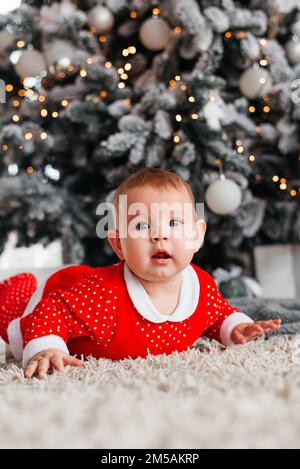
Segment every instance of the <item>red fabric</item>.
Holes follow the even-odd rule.
[[[67,344],[70,353],[86,356],[92,355],[97,358],[104,357],[116,360],[127,358],[145,357],[148,353],[155,354],[186,350],[190,346],[203,334],[220,341],[219,330],[225,318],[238,310],[234,308],[223,298],[211,276],[196,265],[191,264],[197,273],[200,284],[200,300],[195,312],[188,318],[179,322],[166,321],[162,323],[154,323],[144,318],[134,306],[128,293],[123,276],[123,260],[118,263],[107,267],[92,268],[85,266],[76,266],[63,269],[49,279],[45,292],[47,293],[29,315],[20,320],[21,328],[25,347],[29,341],[51,334],[59,335]],[[62,270],[68,274],[72,284],[69,288]]]
[[[7,327],[11,321],[21,316],[37,286],[37,282],[35,276],[30,273],[22,273],[11,277],[5,280],[0,283],[0,335],[8,344]]]

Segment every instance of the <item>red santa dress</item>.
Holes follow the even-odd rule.
[[[238,323],[254,323],[251,318],[230,305],[223,297],[215,282],[209,273],[192,263],[182,271],[182,279],[178,305],[172,315],[164,315],[159,312],[141,283],[130,269],[125,261],[120,261],[114,265],[94,268],[82,265],[76,265],[63,268],[54,273],[34,293],[20,317],[14,317],[7,326],[7,334],[10,347],[15,358],[22,361],[24,368],[33,355],[48,348],[58,348],[67,353],[86,356],[91,355],[97,358],[101,357],[117,360],[128,358],[145,357],[149,354],[169,354],[173,352],[186,350],[202,335],[215,339],[227,346],[232,345],[231,332]]]

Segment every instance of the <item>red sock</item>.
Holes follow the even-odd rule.
[[[7,329],[10,322],[18,317],[22,316],[23,313],[31,297],[35,291],[37,286],[37,282],[35,276],[30,273],[22,273],[11,277],[1,282],[0,283],[0,335],[8,344]]]

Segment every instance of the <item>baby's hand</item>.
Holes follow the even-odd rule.
[[[281,319],[277,319],[275,320],[259,321],[252,323],[242,323],[237,325],[232,331],[231,335],[231,339],[237,344],[244,344],[254,339],[258,336],[263,334],[271,330],[278,329],[281,324]]]
[[[44,350],[34,355],[29,361],[26,367],[25,372],[25,378],[31,378],[36,372],[38,378],[42,379],[46,377],[47,372],[50,368],[54,368],[61,372],[65,371],[64,370],[64,365],[68,365],[79,366],[83,364],[82,361],[72,356],[67,355],[65,352],[59,349],[52,348]]]

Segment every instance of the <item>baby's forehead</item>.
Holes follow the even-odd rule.
[[[175,190],[163,191],[156,190],[140,191],[135,190],[135,191],[127,194],[126,207],[127,215],[128,219],[134,218],[134,216],[143,215],[150,217],[155,216],[159,213],[174,215],[174,214],[186,217],[194,213],[194,207],[190,197],[187,191],[173,189]],[[124,205],[123,210],[126,209]]]
[[[141,203],[150,206],[152,203],[169,205],[178,203],[178,205],[186,203],[192,203],[191,197],[188,192],[184,187],[180,188],[158,188],[146,186],[147,187],[139,187],[131,189],[127,192],[127,199],[129,203]]]

